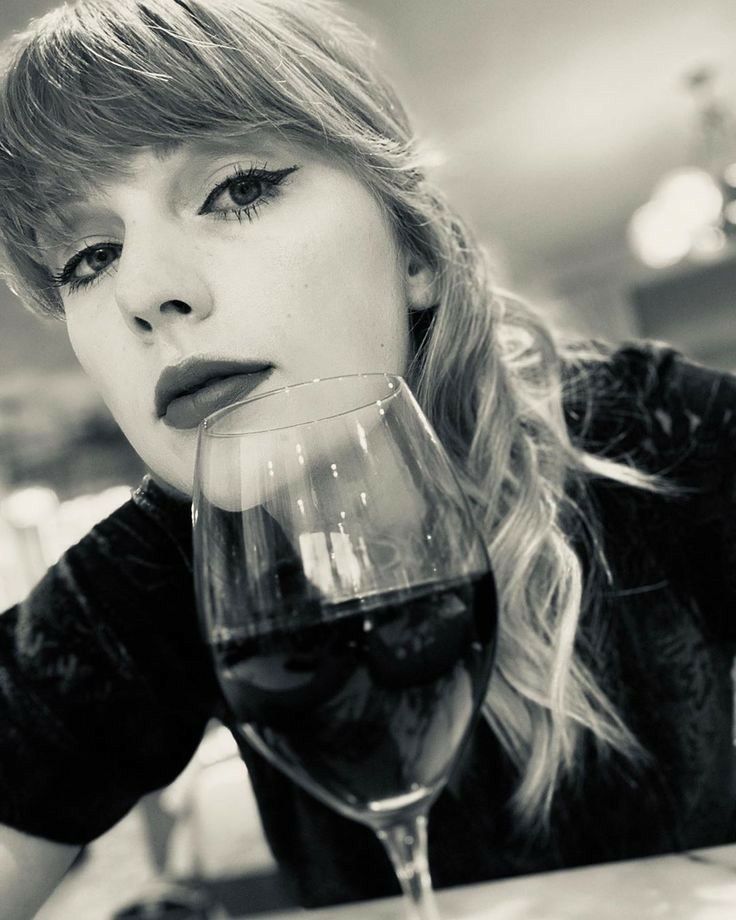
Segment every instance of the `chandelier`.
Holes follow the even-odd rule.
[[[687,73],[685,82],[694,99],[696,108],[696,127],[691,165],[668,171],[656,185],[648,201],[636,210],[629,222],[627,234],[630,247],[641,262],[652,268],[665,268],[686,260],[705,260],[715,257],[726,247],[729,237],[736,237],[736,135],[732,113],[715,92],[715,73],[711,68],[703,67]]]

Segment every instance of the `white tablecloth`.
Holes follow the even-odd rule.
[[[440,891],[437,896],[442,920],[651,920],[736,920],[736,844],[679,854],[534,875],[471,886]],[[384,899],[322,910],[261,914],[262,920],[405,920],[400,899]]]

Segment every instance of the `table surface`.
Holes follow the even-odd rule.
[[[615,920],[734,920],[736,916],[736,844],[664,856],[533,875],[440,891],[437,896],[442,920]],[[386,899],[327,909],[260,914],[263,920],[405,920],[400,899]]]

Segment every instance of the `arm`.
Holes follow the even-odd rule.
[[[0,891],[2,895],[2,915],[5,920],[31,920],[66,872],[79,850],[78,846],[55,843],[17,831],[5,825],[0,825]]]
[[[28,835],[61,844],[79,845],[96,838],[123,817],[144,793],[168,784],[180,773],[194,753],[217,702],[216,684],[207,651],[200,639],[195,611],[189,554],[191,543],[190,511],[186,504],[158,515],[160,509],[129,501],[66,553],[22,603],[0,615],[0,822]],[[39,854],[64,852],[36,843]],[[0,904],[8,893],[0,890]]]

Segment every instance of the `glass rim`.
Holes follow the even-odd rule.
[[[401,375],[388,372],[355,372],[325,377],[321,377],[273,388],[263,393],[247,397],[215,411],[204,418],[199,425],[199,435],[201,439],[205,437],[220,438],[233,438],[297,428],[320,421],[326,421],[364,409],[376,403],[375,399],[352,406],[348,409],[324,415],[317,415],[295,423],[235,432],[218,433],[211,428],[228,415],[245,406],[273,396],[277,394],[312,386],[317,384],[334,382],[340,380],[353,380],[369,378],[381,378],[399,383],[397,389],[386,396],[385,401],[395,398],[401,390],[402,385],[407,386],[405,378]]]

